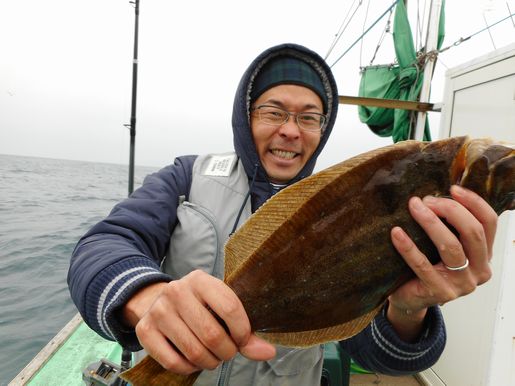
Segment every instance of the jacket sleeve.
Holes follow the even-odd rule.
[[[176,224],[176,213],[179,196],[189,194],[194,156],[176,158],[174,163],[145,178],[143,185],[129,197],[115,206],[108,217],[91,228],[79,241],[72,254],[68,277],[68,284],[72,298],[84,320],[95,331],[107,339],[119,341],[122,346],[134,351],[141,349],[134,331],[124,326],[118,317],[119,312],[128,299],[141,288],[155,282],[169,282],[171,278],[160,271],[160,263],[166,252],[171,234]]]
[[[385,309],[376,317],[367,328],[355,336],[339,343],[357,364],[370,371],[393,376],[415,374],[432,366],[439,358],[445,348],[446,338],[445,324],[439,306],[429,307],[425,322],[425,330],[417,342],[409,343],[402,341],[398,336],[385,316]]]

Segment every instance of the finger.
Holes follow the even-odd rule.
[[[136,326],[136,332],[140,343],[150,356],[154,358],[162,367],[174,373],[186,375],[200,370],[200,368],[192,364],[173,348],[169,341],[157,330],[148,325],[142,320]]]
[[[490,205],[485,200],[475,193],[456,185],[451,187],[451,193],[454,199],[461,203],[465,207],[466,207],[483,226],[488,250],[489,260],[492,256],[492,251],[497,225],[498,217],[496,213]]]
[[[250,322],[241,302],[231,288],[222,281],[204,273],[195,275],[193,278],[195,281],[196,296],[212,309],[215,314],[225,322],[230,332],[232,338],[237,346],[241,347],[246,345],[250,336],[251,331]]]
[[[444,275],[435,268],[427,258],[416,246],[406,233],[399,227],[394,227],[391,232],[392,241],[396,249],[400,254],[419,279],[419,285],[414,288],[412,295],[416,298],[410,301],[411,304],[409,308],[413,310],[420,309],[435,304],[448,301],[458,297]]]
[[[200,340],[195,333],[191,330],[190,326],[179,317],[170,317],[167,323],[163,323],[160,327],[160,329],[175,346],[180,353],[193,365],[203,369],[215,369],[221,362]]]
[[[201,283],[201,292],[203,298],[216,315],[222,319],[225,323],[230,332],[233,339],[240,351],[246,355],[251,359],[258,360],[265,360],[273,358],[276,352],[274,346],[251,333],[250,322],[241,302],[232,289],[223,282],[210,276],[204,278],[208,281],[215,280],[216,290],[210,290],[208,286]]]
[[[252,360],[259,361],[263,361],[272,359],[276,354],[276,350],[274,346],[264,340],[252,333],[246,345],[240,348],[240,353],[247,358]]]
[[[483,226],[474,216],[470,211],[458,202],[450,199],[445,198],[425,197],[423,201],[437,216],[445,218],[447,222],[453,226],[459,234],[459,240],[457,239],[447,248],[452,248],[456,251],[456,255],[460,257],[461,249],[464,253],[461,262],[457,262],[458,265],[452,265],[446,262],[448,266],[459,266],[466,262],[465,258],[469,259],[471,268],[478,270],[489,270],[488,263],[489,255],[486,238]]]
[[[409,202],[410,213],[417,222],[424,230],[438,250],[441,259],[445,265],[452,267],[457,267],[461,266],[465,263],[467,258],[459,240],[441,220],[432,209],[436,207],[438,203],[444,200],[451,202],[451,200],[442,199],[438,199],[434,197],[426,197],[426,202],[431,202],[432,206],[430,210],[419,197],[412,197]]]
[[[213,314],[191,292],[185,292],[181,298],[180,303],[184,303],[185,307],[179,307],[179,315],[192,332],[198,339],[218,360],[222,361],[231,359],[239,351],[233,340],[219,322],[215,318]]]

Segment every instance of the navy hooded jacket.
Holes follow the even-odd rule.
[[[121,345],[132,350],[142,349],[133,329],[128,329],[120,321],[120,311],[124,305],[139,289],[156,282],[167,282],[172,279],[160,270],[160,264],[166,253],[171,235],[177,222],[176,213],[180,196],[188,197],[192,174],[192,166],[197,156],[183,156],[175,159],[174,163],[145,178],[143,185],[129,197],[115,206],[108,217],[91,228],[79,241],[72,255],[68,278],[68,282],[72,298],[86,323],[103,337],[119,341]],[[234,101],[232,122],[235,151],[242,162],[249,180],[256,174],[250,190],[253,212],[275,193],[260,162],[251,134],[249,119],[251,90],[253,81],[265,62],[276,55],[291,55],[309,62],[318,72],[322,78],[327,95],[327,123],[319,145],[312,157],[289,185],[313,173],[318,156],[326,144],[335,122],[338,106],[338,96],[336,83],[328,66],[320,56],[307,48],[293,44],[284,44],[267,49],[253,61],[241,78]],[[362,333],[341,343],[342,347],[361,365],[373,371],[394,375],[418,372],[434,364],[443,350],[445,343],[445,329],[440,311],[436,306],[429,310],[426,320],[426,332],[417,343],[407,343],[400,340],[382,312]]]

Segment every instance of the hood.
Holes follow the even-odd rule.
[[[336,83],[329,67],[319,55],[305,47],[290,43],[272,47],[260,54],[250,65],[243,75],[238,86],[234,102],[232,120],[234,147],[237,154],[241,160],[247,174],[251,178],[255,175],[255,189],[270,191],[270,184],[266,173],[261,163],[252,137],[250,125],[250,93],[252,89],[253,81],[265,63],[275,56],[280,55],[292,56],[308,63],[318,72],[324,84],[328,102],[327,111],[327,123],[319,145],[313,155],[298,175],[288,182],[288,186],[312,174],[317,158],[324,147],[333,128],[337,113],[338,105],[338,95]]]

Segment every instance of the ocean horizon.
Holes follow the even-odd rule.
[[[124,167],[128,170],[129,166],[127,161],[126,163],[122,162],[106,161],[100,161],[86,160],[66,158],[52,157],[32,155],[17,154],[5,153],[0,153],[0,157],[2,156],[9,157],[32,158],[42,159],[47,160],[64,161],[79,162],[99,164],[103,164],[120,166]],[[166,165],[155,166],[153,165],[140,165],[136,164],[134,168],[139,168],[157,170]],[[171,159],[170,163],[173,161]]]

